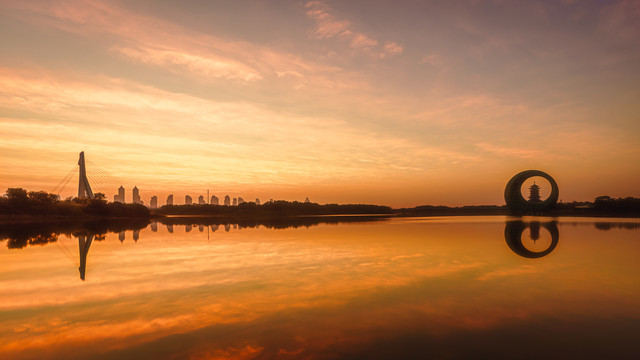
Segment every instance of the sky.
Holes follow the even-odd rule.
[[[0,1],[0,186],[52,191],[77,165],[78,153],[84,150],[93,191],[105,192],[110,200],[119,185],[124,185],[130,202],[130,189],[137,185],[144,201],[157,194],[161,206],[170,192],[180,204],[185,195],[241,196],[246,200],[260,199],[309,200],[321,203],[372,203],[392,206],[504,204],[504,186],[513,175],[525,169],[542,169],[558,181],[561,201],[590,200],[600,195],[640,197],[640,2],[634,1],[345,1],[182,1],[164,0],[112,1],[84,0],[54,1]],[[62,198],[77,193],[77,176],[61,192]]]

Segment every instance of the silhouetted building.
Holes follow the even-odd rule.
[[[168,196],[166,201],[166,205],[173,205],[173,196],[172,194]]]
[[[224,225],[225,232],[229,232],[230,230],[230,224],[228,223]]]
[[[237,198],[233,198],[232,206],[237,206],[238,202],[237,203]]]
[[[173,225],[166,225],[167,229],[167,230],[169,233],[173,233],[174,232]]]
[[[218,224],[214,224],[210,226],[211,230],[211,232],[214,232],[218,230],[219,226]]]
[[[187,233],[191,231],[193,227],[192,225],[186,225],[185,228],[185,232],[187,232]]]
[[[122,243],[125,239],[125,231],[120,231],[118,237],[120,242]]]
[[[133,230],[133,238],[136,243],[139,240],[140,230]]]
[[[255,201],[256,205],[260,205],[260,201],[259,198],[256,198]]]
[[[528,189],[530,190],[529,195],[529,201],[532,202],[541,202],[540,194],[539,193],[540,188],[537,184],[536,186],[535,181],[534,184]]]
[[[187,195],[185,195],[185,205],[191,205],[193,203],[192,198],[191,196]]]
[[[210,200],[210,204],[215,205],[219,205],[219,201],[218,197],[217,197],[214,195],[212,195]]]
[[[157,200],[157,196],[152,196],[150,200],[150,207],[153,208],[157,208],[158,201]]]
[[[143,202],[141,201],[138,188],[134,186],[132,194],[132,202],[135,204],[142,204]]]
[[[243,198],[242,197],[238,197],[238,202],[237,204],[239,205],[245,202]]]
[[[230,198],[227,194],[224,199],[224,204],[225,206],[229,206],[231,202],[230,199]]]
[[[200,195],[198,198],[198,204],[201,205],[205,204],[206,203],[203,195]]]
[[[114,195],[114,202],[126,203],[125,202],[125,190],[123,186],[119,186],[121,187],[118,190],[118,194]]]
[[[152,231],[153,232],[157,232],[158,228],[158,224],[155,220],[154,222],[151,222],[150,227],[150,228]]]
[[[204,226],[203,224],[199,224],[198,226],[199,232],[203,232],[204,230]]]

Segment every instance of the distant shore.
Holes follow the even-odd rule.
[[[321,204],[309,202],[270,201],[262,204],[251,202],[244,202],[234,206],[206,204],[174,205],[167,205],[154,209],[150,209],[140,204],[108,202],[102,194],[93,198],[71,198],[61,201],[57,195],[40,191],[34,192],[19,188],[9,188],[4,196],[0,196],[0,223],[62,221],[89,221],[103,219],[150,219],[167,216],[202,216],[226,218],[257,219],[276,219],[303,216],[354,215],[372,214],[403,217],[414,216],[465,216],[482,215],[563,216],[604,217],[640,217],[640,199],[631,197],[614,199],[608,196],[597,197],[593,202],[581,202],[559,203],[548,211],[535,213],[512,212],[507,206],[488,205],[456,207],[425,205],[409,208],[394,209],[388,206],[367,204]]]

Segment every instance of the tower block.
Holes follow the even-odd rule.
[[[94,195],[86,175],[86,168],[85,163],[84,152],[79,153],[79,159],[78,163],[79,167],[79,179],[78,194],[78,198],[93,198]]]

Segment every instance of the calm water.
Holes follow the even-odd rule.
[[[89,234],[51,236],[49,230],[35,235],[24,230],[5,231],[0,250],[0,359],[320,359],[343,358],[420,359],[493,358],[639,358],[640,345],[640,220],[623,219],[550,218],[523,218],[521,223],[505,217],[451,217],[447,218],[412,218],[326,223],[316,220],[291,224],[196,225],[197,220],[173,221],[174,225],[154,224],[137,231],[111,232],[96,236]]]

